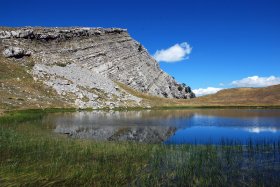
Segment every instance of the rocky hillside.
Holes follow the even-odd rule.
[[[88,107],[95,108],[103,107],[134,106],[141,105],[141,99],[127,92],[118,86],[118,82],[124,84],[140,92],[147,93],[151,95],[169,98],[190,98],[195,97],[190,88],[177,83],[171,76],[161,70],[158,63],[152,58],[144,47],[139,43],[131,38],[125,29],[113,28],[106,29],[100,28],[38,28],[27,27],[23,28],[0,28],[0,50],[4,57],[12,61],[25,67],[32,65],[28,72],[33,78],[35,82],[43,83],[49,88],[54,90],[59,96],[78,107],[84,108]]]
[[[31,70],[33,65],[32,60],[25,66],[20,64],[14,59],[5,58],[0,55],[0,116],[1,114],[1,110],[25,109],[34,108],[55,108],[59,107],[68,108],[73,108],[74,106],[71,102],[56,93],[56,91],[39,82],[34,80],[31,74],[26,72]]]

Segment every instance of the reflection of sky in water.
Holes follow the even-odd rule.
[[[209,115],[207,116],[199,115],[195,115],[187,121],[189,127],[183,127],[177,130],[175,134],[164,142],[167,144],[173,144],[196,143],[200,144],[211,143],[220,143],[222,140],[237,141],[245,143],[251,139],[255,141],[267,140],[269,141],[278,140],[280,137],[280,116],[268,117],[263,116],[261,117],[256,116],[254,117],[242,118],[222,117]]]
[[[104,128],[104,134],[109,126],[115,129],[127,127],[130,131],[135,130],[145,132],[140,128],[147,129],[153,129],[155,135],[166,132],[163,127],[171,127],[176,130],[176,133],[165,139],[165,143],[170,144],[193,143],[198,143],[219,142],[221,139],[243,141],[248,141],[250,138],[254,140],[264,139],[275,140],[280,137],[280,110],[218,110],[204,109],[202,110],[161,110],[139,111],[130,111],[126,112],[114,111],[109,112],[101,111],[52,114],[51,113],[45,122],[55,124],[53,125],[64,130],[71,129],[93,129],[98,127],[100,129]]]
[[[256,133],[269,132],[276,133],[279,131],[275,128],[270,128],[272,127],[267,128],[263,127],[254,127],[250,128],[246,128],[243,130],[245,130],[252,133]]]

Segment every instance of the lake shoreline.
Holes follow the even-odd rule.
[[[14,113],[21,113],[21,112],[25,113],[29,113],[36,112],[34,113],[40,112],[44,113],[63,112],[67,112],[88,111],[128,111],[149,110],[162,110],[183,109],[280,109],[280,105],[274,105],[276,106],[268,105],[270,106],[262,105],[256,105],[258,106],[250,105],[235,105],[221,106],[223,105],[217,106],[216,105],[210,106],[202,106],[204,105],[196,106],[179,106],[173,105],[175,106],[164,106],[144,107],[126,107],[106,108],[108,107],[96,109],[88,108],[84,109],[76,108],[32,108],[24,109],[4,110],[0,110],[0,118],[6,116],[7,114]]]

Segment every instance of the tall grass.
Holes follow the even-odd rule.
[[[1,125],[0,132],[0,140],[1,144],[0,148],[1,156],[0,160],[1,166],[0,173],[1,183],[8,185],[41,185],[83,185],[106,186],[123,185],[133,181],[132,180],[147,162],[148,154],[152,147],[148,146],[125,143],[124,144],[116,143],[102,143],[79,140],[74,140],[52,134],[43,129],[37,124],[29,124]]]
[[[48,113],[61,112],[73,112],[77,110],[73,108],[48,108],[46,109],[30,109],[14,111],[6,112],[5,115],[1,116],[0,117],[0,124],[9,123],[17,123],[27,121],[29,121],[42,118],[44,114]]]
[[[40,115],[35,114],[33,120],[28,122],[1,121],[0,130],[0,186],[83,186],[194,186],[276,186],[280,184],[280,141],[275,142],[263,141],[254,142],[249,139],[247,144],[243,145],[238,142],[228,141],[221,141],[221,145],[170,145],[111,142],[100,142],[84,140],[71,139],[51,132],[51,126],[44,126],[40,125]]]

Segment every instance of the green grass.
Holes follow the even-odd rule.
[[[3,123],[9,123],[22,122],[30,120],[38,119],[42,118],[44,114],[58,112],[73,112],[77,110],[73,108],[49,108],[47,109],[30,109],[22,110],[6,111],[3,116],[0,116],[0,124]]]
[[[121,186],[129,185],[134,186],[248,186],[275,186],[280,184],[280,156],[280,142],[269,143],[265,141],[257,142],[248,141],[247,145],[243,146],[238,142],[222,141],[220,145],[170,145],[111,142],[98,142],[94,141],[73,139],[52,133],[52,125],[46,126],[40,125],[41,120],[43,113],[38,111],[34,113],[30,111],[13,114],[8,120],[2,117],[0,122],[0,184],[4,186]],[[11,120],[15,118],[19,120]]]
[[[144,167],[147,160],[148,153],[150,148],[143,145],[112,143],[101,143],[79,140],[74,140],[52,134],[34,124],[22,124],[10,125],[2,125],[0,138],[1,142],[1,161],[0,178],[2,184],[11,185],[51,185],[87,185],[102,186],[123,185],[132,182],[136,177],[142,166]]]

